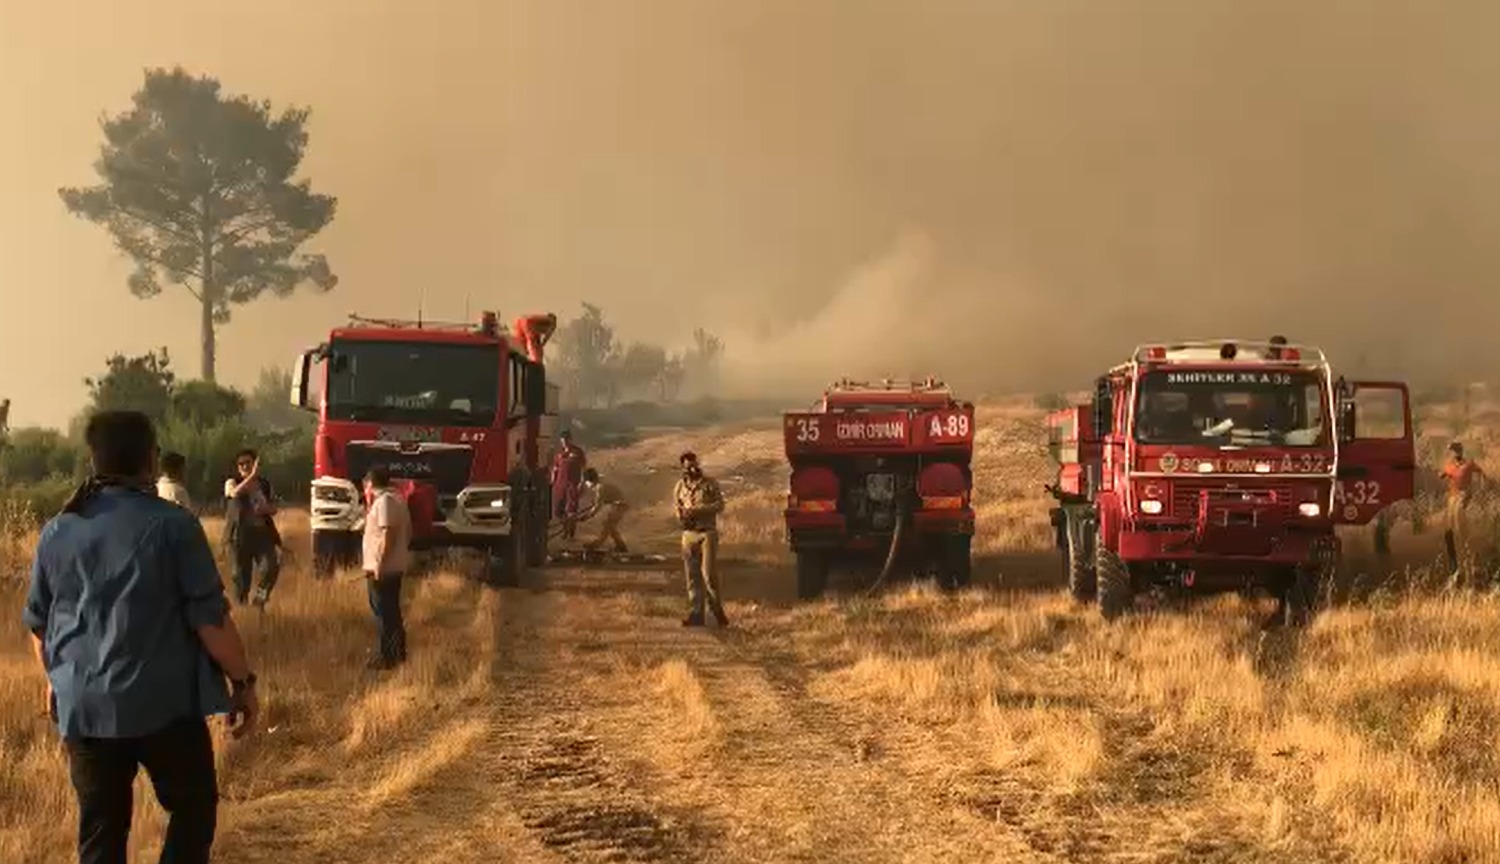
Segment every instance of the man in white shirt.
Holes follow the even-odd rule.
[[[161,475],[157,481],[157,493],[160,498],[174,502],[185,509],[192,510],[191,500],[184,483],[186,461],[182,454],[175,452],[166,452],[161,457]]]
[[[376,619],[379,634],[378,649],[371,659],[370,668],[380,670],[392,669],[406,660],[406,637],[401,610],[401,589],[403,576],[410,569],[412,526],[408,505],[392,489],[388,470],[383,465],[370,468],[364,481],[365,494],[369,503],[363,537],[363,568],[367,583],[370,604]]]

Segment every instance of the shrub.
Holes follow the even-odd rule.
[[[13,431],[0,447],[0,482],[7,484],[34,484],[56,477],[72,478],[86,470],[86,459],[78,446],[57,430],[33,427]]]

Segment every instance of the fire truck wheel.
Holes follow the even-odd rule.
[[[1310,565],[1297,568],[1295,572],[1284,587],[1285,594],[1281,607],[1284,617],[1284,625],[1291,627],[1304,627],[1310,623],[1322,594],[1332,577],[1332,568],[1324,565]]]
[[[1115,620],[1127,612],[1133,604],[1134,592],[1128,568],[1116,553],[1110,550],[1101,543],[1098,548],[1096,560],[1097,600],[1101,615],[1107,621]]]
[[[939,585],[946,590],[958,590],[966,587],[970,584],[972,571],[971,548],[970,535],[951,535],[944,538],[942,542],[939,576]]]
[[[530,531],[526,548],[526,564],[531,567],[540,567],[546,564],[549,559],[549,523],[545,500],[539,495],[532,496],[531,525],[541,526],[538,530]]]
[[[517,536],[513,535],[499,540],[487,550],[484,575],[486,584],[495,587],[514,587],[520,584],[521,574],[524,566],[525,554],[523,544]]]
[[[1079,525],[1067,532],[1068,542],[1064,551],[1069,590],[1073,598],[1079,602],[1088,602],[1093,600],[1097,592],[1097,581],[1094,561],[1090,553],[1089,544],[1085,541],[1084,526]]]
[[[796,553],[797,565],[797,592],[799,600],[813,600],[821,596],[826,589],[829,571],[829,563],[827,557],[822,553],[814,551],[800,551]]]

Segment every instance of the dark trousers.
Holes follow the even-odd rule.
[[[280,565],[280,551],[272,542],[235,544],[231,547],[233,560],[233,576],[235,599],[238,604],[243,605],[249,601],[253,576],[256,571],[260,572],[259,586],[262,597],[267,600],[279,577]]]
[[[402,574],[384,574],[377,578],[367,572],[366,576],[370,606],[376,619],[378,630],[378,646],[380,654],[385,660],[392,662],[404,661],[406,657],[406,636],[401,608]]]
[[[164,864],[196,864],[209,861],[215,832],[218,797],[212,740],[206,723],[201,717],[178,721],[159,731],[136,739],[71,739],[66,741],[72,782],[77,795],[80,813],[78,843],[80,864],[127,864],[127,844],[133,809],[133,783],[139,768],[144,767],[159,802],[170,816],[160,860]]]

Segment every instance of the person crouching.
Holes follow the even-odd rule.
[[[369,600],[378,628],[378,649],[371,658],[368,668],[381,670],[394,668],[406,660],[406,638],[401,607],[402,581],[411,564],[410,544],[412,536],[411,516],[407,504],[391,487],[389,471],[381,465],[370,468],[364,480],[365,493],[369,503],[363,537],[363,568],[367,583]]]

